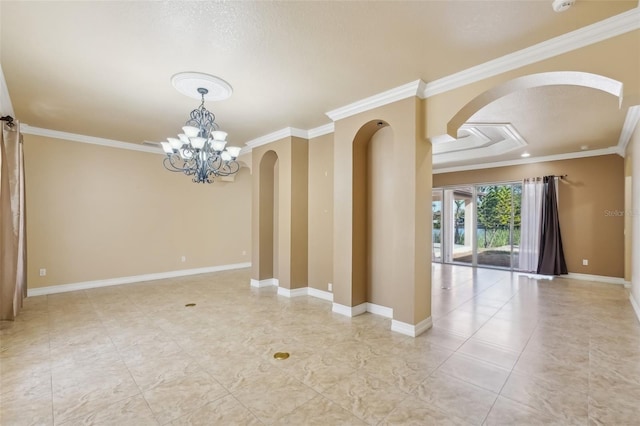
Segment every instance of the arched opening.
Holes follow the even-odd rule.
[[[621,82],[601,75],[583,72],[569,71],[560,71],[527,75],[506,82],[481,93],[459,110],[447,124],[447,134],[456,139],[458,130],[470,117],[484,107],[496,100],[516,91],[538,87],[564,85],[579,86],[596,89],[618,97],[621,106],[623,94],[623,86]]]
[[[392,170],[393,154],[391,147],[393,143],[393,131],[385,121],[373,120],[361,127],[353,140],[353,181],[352,240],[353,244],[352,259],[352,302],[354,306],[367,302],[385,301],[380,303],[389,305],[392,289],[386,284],[391,282],[392,272],[389,261],[392,257],[392,244],[393,230],[392,226],[393,204],[390,200],[393,195],[395,181]]]
[[[278,260],[278,155],[273,151],[268,151],[263,156],[260,162],[259,173],[260,188],[259,195],[259,250],[258,281],[275,278],[278,276],[277,264]]]

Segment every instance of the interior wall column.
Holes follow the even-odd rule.
[[[432,169],[431,146],[424,138],[424,102],[416,98],[409,98],[335,122],[334,162],[334,311],[349,315],[361,314],[369,299],[355,279],[359,265],[353,265],[361,255],[361,241],[354,241],[354,199],[359,188],[354,188],[354,155],[363,155],[354,143],[356,137],[370,137],[375,131],[375,123],[381,121],[392,128],[395,140],[388,148],[393,151],[389,165],[394,179],[394,196],[392,200],[395,212],[392,223],[388,224],[393,230],[393,256],[387,261],[392,273],[393,299],[389,307],[393,309],[392,330],[414,336],[431,327],[431,227]],[[368,136],[362,136],[361,130],[369,132]],[[368,131],[373,122],[373,130]]]
[[[306,140],[293,137],[288,137],[272,143],[252,149],[252,162],[256,168],[253,174],[252,217],[252,286],[276,285],[285,290],[283,294],[290,295],[289,290],[307,286],[307,269],[308,173],[308,144]],[[276,156],[278,163],[278,175],[276,180],[273,176],[273,162],[263,164],[264,159],[270,155]],[[272,205],[274,190],[277,190],[277,207]],[[273,266],[273,259],[277,260],[277,267]],[[274,180],[279,187],[274,188]],[[277,236],[272,235],[276,228]],[[277,218],[273,215],[277,210]],[[277,226],[273,225],[276,219]],[[274,249],[274,240],[277,244]]]

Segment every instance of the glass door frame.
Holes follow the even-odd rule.
[[[452,185],[441,186],[432,188],[432,201],[434,192],[439,191],[441,198],[440,245],[440,257],[437,261],[432,254],[432,262],[450,264],[514,271],[520,271],[515,264],[514,257],[515,206],[515,196],[514,185],[521,185],[522,181],[501,181],[495,182]],[[511,215],[509,227],[510,263],[510,267],[504,267],[482,264],[478,265],[478,217],[477,213],[478,205],[478,188],[483,186],[509,186],[511,193]],[[449,228],[453,225],[449,221],[444,219],[450,217],[452,207],[446,201],[446,190],[454,190],[462,187],[467,188],[471,187],[472,211],[473,220],[470,225],[472,234],[471,240],[472,256],[470,263],[464,262],[457,262],[454,260],[453,253],[447,254],[451,249],[448,236],[453,230],[445,230],[445,226]],[[432,230],[432,251],[433,249],[433,228]],[[432,210],[432,227],[433,225],[433,208]]]

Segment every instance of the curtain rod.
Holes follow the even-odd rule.
[[[562,179],[563,179],[569,176],[566,174],[562,175],[551,175],[528,178],[525,178],[525,180],[537,180],[542,179],[545,177],[550,177]]]

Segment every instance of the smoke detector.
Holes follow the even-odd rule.
[[[552,5],[554,11],[557,12],[561,12],[565,11],[571,7],[575,2],[575,0],[553,0]]]

